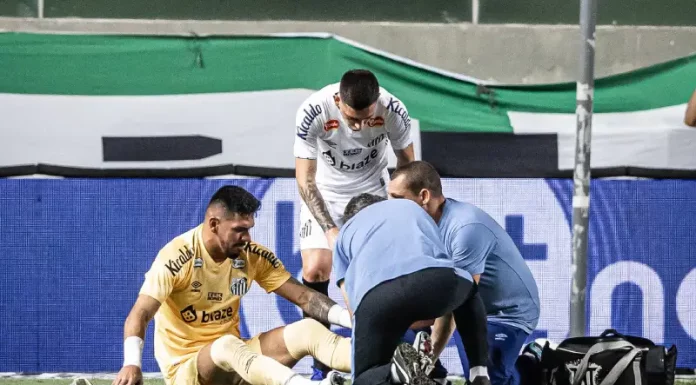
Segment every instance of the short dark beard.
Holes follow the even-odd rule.
[[[236,259],[240,256],[244,249],[247,244],[248,243],[240,243],[242,244],[232,246],[235,248],[232,248],[228,251],[225,252],[225,253],[228,259],[232,259],[232,260]]]

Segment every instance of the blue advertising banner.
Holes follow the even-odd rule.
[[[138,293],[144,275],[159,249],[175,236],[199,224],[209,197],[225,183],[242,185],[263,201],[252,236],[273,250],[295,276],[301,276],[298,231],[299,200],[293,179],[195,180],[72,180],[0,179],[0,254],[4,260],[0,275],[0,372],[117,372],[122,362],[122,325]],[[588,333],[598,334],[610,326],[624,333],[646,336],[657,343],[678,345],[680,367],[696,368],[696,181],[639,181],[597,180],[592,183],[588,294]],[[537,332],[530,338],[544,337],[558,342],[567,336],[569,328],[572,181],[533,179],[444,180],[445,195],[479,205],[507,228],[522,251],[540,287],[542,313]],[[300,319],[300,310],[286,301],[255,286],[242,301],[242,334],[248,336]],[[147,333],[143,371],[159,372],[153,356],[152,324]],[[453,374],[462,373],[456,348],[452,342],[443,355],[444,364]],[[305,358],[295,369],[308,374],[310,361]],[[330,297],[343,303],[335,285],[330,286]]]

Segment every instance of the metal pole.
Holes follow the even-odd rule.
[[[596,17],[597,13],[596,0],[580,0],[580,24],[581,36],[579,78],[577,84],[576,108],[577,124],[573,198],[572,203],[573,208],[572,271],[570,314],[570,336],[584,336],[586,332],[586,313],[587,263],[590,187],[590,171],[591,137],[594,85],[595,35]]]
[[[480,8],[480,4],[479,0],[472,0],[472,24],[479,24]]]
[[[45,5],[44,0],[37,0],[37,16],[39,19],[43,19],[44,17],[44,9]]]

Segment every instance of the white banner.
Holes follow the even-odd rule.
[[[293,89],[284,90],[232,93],[196,94],[156,96],[68,96],[0,94],[0,137],[4,150],[0,155],[0,167],[41,163],[68,167],[85,168],[182,168],[214,166],[229,164],[273,168],[294,169],[293,143],[295,132],[295,117],[297,109],[312,90]],[[221,140],[222,152],[199,159],[167,161],[104,161],[103,138],[173,137],[175,136],[199,136],[182,141],[193,146],[216,148]],[[420,160],[420,134],[418,120],[412,120],[412,135],[417,156]],[[389,151],[390,167],[397,165],[393,152]],[[187,152],[179,148],[178,153]]]
[[[591,167],[596,168],[622,167],[626,166],[659,169],[696,169],[696,129],[684,125],[685,104],[640,111],[612,113],[594,113],[592,117],[592,144]],[[574,168],[577,116],[573,114],[522,112],[510,112],[508,114],[515,134],[545,134],[554,133],[558,134],[558,170],[569,170]]]

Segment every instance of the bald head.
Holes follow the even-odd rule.
[[[399,186],[401,190],[407,190],[412,194],[417,195],[424,189],[428,190],[433,197],[442,197],[442,185],[440,176],[434,167],[426,161],[413,161],[396,169],[392,175],[392,181],[397,182],[393,184]]]
[[[391,198],[400,198],[412,200],[420,206],[437,222],[441,216],[442,210],[442,206],[445,201],[442,191],[442,185],[439,175],[433,166],[426,162],[422,161],[414,161],[396,169],[393,174],[388,186],[388,193]]]

